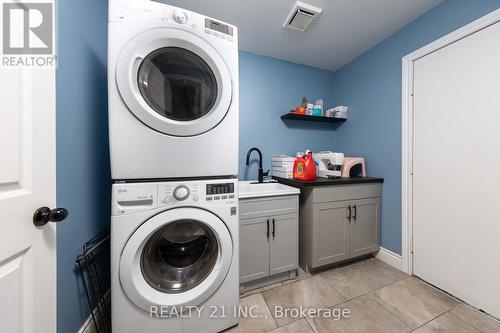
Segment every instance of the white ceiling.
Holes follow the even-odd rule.
[[[156,0],[210,16],[237,25],[239,30],[239,46],[241,50],[320,68],[331,70],[335,70],[348,63],[433,7],[439,4],[444,0],[301,0],[304,2],[322,8],[323,12],[306,33],[283,28],[283,23],[296,0]]]

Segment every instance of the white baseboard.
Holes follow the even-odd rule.
[[[399,270],[404,272],[404,266],[402,256],[391,251],[381,247],[379,251],[376,255],[376,258],[390,265]]]
[[[79,330],[78,333],[96,333],[97,331],[94,325],[91,314],[89,314],[89,316],[82,326]],[[104,297],[108,305],[111,300],[110,299],[110,291],[108,290]],[[97,309],[94,308],[93,311],[94,315],[96,315]]]

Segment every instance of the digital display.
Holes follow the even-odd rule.
[[[233,36],[233,27],[208,19],[205,19],[205,27],[230,36]]]
[[[224,183],[220,184],[207,184],[206,187],[206,194],[209,195],[221,194],[234,193],[234,183]]]

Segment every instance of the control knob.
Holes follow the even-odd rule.
[[[175,10],[173,14],[173,18],[175,22],[181,24],[185,24],[188,20],[187,14],[184,11],[180,10]]]
[[[182,185],[175,188],[173,194],[175,199],[179,201],[182,201],[188,198],[190,194],[190,192],[189,188],[183,185]]]

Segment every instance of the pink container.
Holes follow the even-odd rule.
[[[350,178],[350,172],[351,168],[360,164],[361,166],[362,177],[366,177],[366,173],[365,162],[364,158],[358,157],[345,157],[344,160],[341,170],[341,177],[344,178]]]

